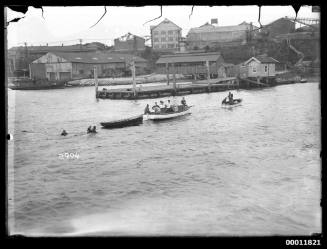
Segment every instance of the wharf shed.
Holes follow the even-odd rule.
[[[107,46],[101,43],[97,42],[82,44],[78,44],[66,46],[62,45],[60,46],[25,46],[13,47],[8,50],[8,70],[9,76],[21,76],[20,71],[24,70],[28,72],[29,68],[29,64],[33,62],[33,61],[50,52],[68,52],[81,53],[90,52],[103,51],[107,49]]]
[[[213,77],[223,77],[223,75],[219,75],[219,68],[224,65],[224,60],[221,54],[216,52],[209,53],[178,53],[170,55],[164,55],[160,57],[156,63],[157,67],[157,73],[172,73],[198,76],[205,75],[209,73]]]
[[[93,77],[93,71],[95,66],[97,67],[98,77],[111,77],[121,75],[129,71],[129,68],[132,60],[134,60],[136,69],[138,73],[142,73],[144,70],[147,64],[146,60],[140,57],[132,55],[124,54],[98,53],[75,53],[57,52],[53,53],[51,52],[33,61],[30,65],[30,74],[31,78],[37,79],[60,80],[69,80]]]

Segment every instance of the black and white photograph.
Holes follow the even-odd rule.
[[[301,5],[298,9],[290,5],[232,5],[228,6],[182,5],[123,6],[5,6],[5,58],[7,134],[6,176],[7,232],[9,236],[39,237],[202,236],[226,237],[231,236],[309,236],[322,234],[321,92],[320,6]],[[286,245],[320,245],[320,240],[286,240]]]

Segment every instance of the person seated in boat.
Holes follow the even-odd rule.
[[[64,129],[61,134],[63,136],[69,135],[68,134]]]
[[[167,101],[166,109],[168,112],[172,112],[173,111],[172,106],[170,100]]]
[[[187,106],[185,98],[183,97],[181,101],[181,103],[183,106]]]
[[[159,107],[161,108],[165,108],[164,101],[160,101]]]
[[[152,108],[154,111],[155,108],[159,108],[160,110],[160,107],[157,103],[156,101],[155,104]]]
[[[144,114],[149,114],[150,113],[149,104],[147,104],[144,111]]]
[[[152,111],[153,109],[155,113],[160,113],[160,109],[161,110],[159,105],[158,105],[156,101],[155,104],[152,108]]]
[[[233,104],[234,102],[233,98],[233,94],[231,93],[229,93],[229,104]]]

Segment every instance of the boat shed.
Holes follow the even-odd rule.
[[[218,69],[224,62],[222,55],[218,52],[212,52],[210,53],[177,53],[169,55],[164,55],[160,57],[156,63],[157,67],[157,72],[159,73],[193,75],[195,78],[202,75],[207,75],[207,77],[218,77]]]
[[[260,56],[252,57],[243,63],[243,65],[247,67],[247,76],[250,77],[254,78],[261,77],[263,78],[274,77],[276,76],[275,67],[277,63],[279,63],[280,62],[271,57],[265,56],[267,55],[264,55]]]
[[[30,73],[31,78],[37,79],[60,80],[67,80],[87,78],[93,77],[93,73],[94,67],[97,67],[98,77],[115,77],[130,72],[130,64],[133,59],[135,63],[136,71],[139,73],[143,72],[147,65],[146,60],[137,56],[126,54],[117,54],[98,52],[84,53],[50,52],[33,61],[30,65]]]

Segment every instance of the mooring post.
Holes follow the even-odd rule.
[[[95,88],[95,93],[96,99],[98,96],[98,79],[97,72],[97,68],[98,67],[94,66],[94,74]]]
[[[169,81],[170,83],[169,78],[169,63],[166,63],[166,69],[167,81],[167,85],[169,85]]]
[[[207,59],[206,64],[207,75],[208,85],[208,91],[210,92],[211,91],[210,76],[210,69],[209,62]]]
[[[206,61],[207,77],[208,82],[210,79],[210,70],[209,61]]]
[[[132,71],[133,87],[133,94],[135,98],[137,94],[136,91],[136,81],[135,77],[136,79],[135,74],[135,62],[136,61],[132,60],[132,65],[131,69]]]
[[[176,71],[175,64],[172,64],[173,70],[173,87],[175,94],[176,92]]]

